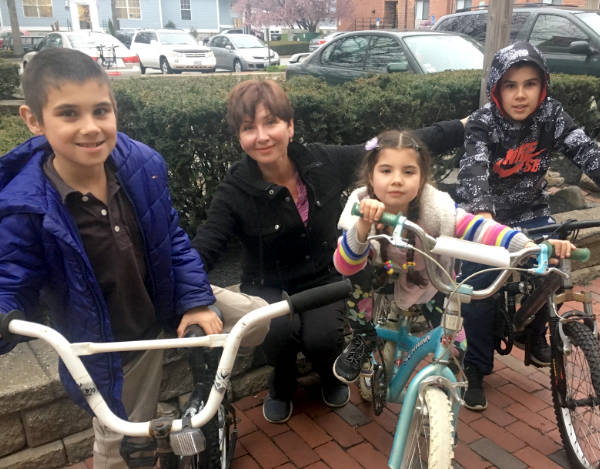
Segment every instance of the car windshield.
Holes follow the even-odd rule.
[[[596,32],[600,33],[600,14],[593,12],[586,12],[584,13],[578,13],[577,16]]]
[[[477,48],[475,44],[459,36],[433,35],[421,35],[419,36],[409,36],[403,38],[406,44],[426,74],[447,70],[476,69],[483,69],[483,53]]]
[[[88,32],[86,33],[68,33],[67,35],[69,40],[74,48],[79,49],[91,48],[95,49],[99,45],[125,47],[118,39],[108,34]]]
[[[245,35],[241,36],[232,36],[230,39],[236,48],[259,48],[266,47],[264,43],[260,39],[255,36],[249,35]]]
[[[193,37],[189,33],[183,32],[159,32],[158,35],[162,44],[169,45],[197,45],[197,43]]]

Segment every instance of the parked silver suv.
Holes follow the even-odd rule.
[[[170,29],[144,29],[136,32],[131,43],[131,51],[137,54],[140,60],[141,73],[145,73],[146,68],[153,68],[160,69],[164,74],[171,73],[179,73],[183,71],[191,71],[214,72],[216,65],[215,57],[211,49],[198,43],[194,37],[186,31]]]

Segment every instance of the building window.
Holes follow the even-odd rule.
[[[469,10],[472,8],[472,0],[457,0],[456,5],[456,11]]]
[[[429,0],[417,0],[415,4],[415,19],[418,20],[428,20],[429,18]]]
[[[23,4],[24,16],[29,17],[53,17],[52,8],[52,0],[23,0]]]
[[[184,20],[191,20],[191,1],[189,0],[180,0],[181,15],[181,19]]]
[[[140,0],[116,0],[116,10],[117,18],[122,19],[141,19]]]

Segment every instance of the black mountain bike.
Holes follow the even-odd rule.
[[[550,369],[553,404],[562,441],[573,468],[597,469],[600,465],[600,346],[596,319],[593,312],[591,292],[575,292],[570,279],[571,259],[560,260],[558,269],[568,275],[562,276],[554,273],[540,279],[522,272],[494,296],[498,305],[496,330],[502,332],[497,339],[496,349],[501,355],[510,353],[515,342],[515,336],[526,331],[526,326],[531,323],[537,314],[547,314],[552,355],[552,361]],[[570,239],[576,244],[578,230],[600,226],[600,221],[569,221],[561,224],[555,224],[528,230],[527,234],[533,239],[537,236]],[[562,305],[568,302],[576,302],[582,305],[581,310],[560,311]],[[525,365],[533,364],[529,350],[525,345]]]

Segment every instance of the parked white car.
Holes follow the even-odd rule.
[[[24,55],[21,65],[21,73],[37,52],[49,48],[70,48],[79,50],[89,55],[104,68],[109,76],[115,77],[122,76],[140,76],[140,67],[138,56],[130,51],[123,43],[113,36],[102,32],[86,30],[70,32],[53,32],[49,34],[38,43],[34,51],[29,52]]]
[[[215,56],[209,47],[199,44],[193,36],[186,31],[170,29],[144,29],[136,32],[131,43],[131,50],[139,56],[140,61],[141,73],[145,73],[146,68],[153,68],[160,69],[164,74],[177,73],[184,71],[191,71],[214,72],[216,64]]]
[[[280,65],[280,60],[279,56],[272,48],[269,55],[269,50],[264,42],[255,36],[248,34],[223,34],[211,37],[208,44],[215,55],[217,63],[217,68],[229,70],[237,72],[252,70],[263,70],[270,65]]]

